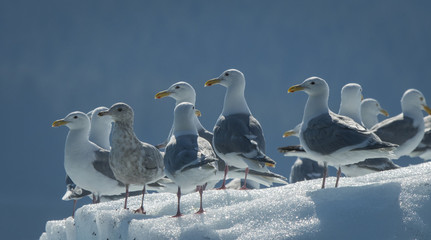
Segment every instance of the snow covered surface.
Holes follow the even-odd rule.
[[[146,194],[145,204],[147,215],[134,214],[131,210],[122,210],[123,201],[121,200],[93,205],[86,205],[77,210],[75,219],[69,218],[62,220],[46,222],[46,232],[41,235],[41,240],[56,239],[232,239],[431,239],[431,162],[355,178],[341,178],[339,188],[333,188],[335,177],[328,178],[327,189],[320,189],[321,179],[302,182],[279,187],[254,190],[209,190],[204,193],[204,214],[196,215],[199,205],[198,192],[182,196],[181,206],[184,217],[172,218],[176,211],[176,195],[169,193]],[[132,208],[138,208],[140,197],[133,197],[128,205]]]

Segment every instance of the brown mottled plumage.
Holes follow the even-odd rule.
[[[109,163],[116,178],[126,185],[126,195],[124,208],[127,208],[127,198],[128,186],[131,184],[140,185],[144,185],[142,202],[143,201],[145,189],[145,185],[156,181],[164,176],[164,169],[163,158],[159,150],[150,144],[142,142],[137,138],[133,130],[133,122],[134,114],[131,107],[124,103],[116,103],[106,112],[99,113],[99,115],[108,115],[112,117],[114,121],[111,138],[111,151],[109,159]],[[137,212],[145,213],[143,209],[143,203]]]

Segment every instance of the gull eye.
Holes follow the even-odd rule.
[[[79,117],[77,116],[72,117],[75,119],[76,119]]]
[[[423,101],[425,99],[422,97],[420,97],[420,101]]]
[[[180,87],[181,86],[176,86],[175,89],[179,89]]]
[[[118,108],[118,112],[121,112],[122,110],[122,108]]]
[[[223,75],[228,76],[229,76],[229,73],[227,72]]]
[[[311,85],[315,85],[315,82],[313,81],[312,80]]]

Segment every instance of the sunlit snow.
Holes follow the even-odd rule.
[[[193,214],[199,209],[199,200],[198,193],[184,195],[181,200],[181,206],[184,216],[179,218],[170,217],[176,213],[176,195],[171,193],[156,193],[146,195],[145,204],[147,215],[134,214],[132,210],[122,210],[123,200],[84,206],[77,210],[75,218],[46,222],[46,232],[42,234],[41,239],[208,239],[431,239],[431,162],[354,178],[341,178],[339,188],[333,188],[335,177],[328,178],[327,189],[320,189],[321,179],[296,183],[284,186],[255,190],[209,190],[204,193],[204,214]],[[132,197],[129,204],[130,208],[139,208],[140,197]]]

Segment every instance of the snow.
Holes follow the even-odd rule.
[[[46,232],[41,235],[41,240],[56,239],[232,239],[431,239],[431,162],[358,177],[340,179],[340,188],[334,188],[335,177],[328,178],[327,189],[320,189],[321,179],[300,182],[284,186],[253,190],[211,190],[204,192],[204,214],[193,214],[199,209],[199,200],[198,193],[184,195],[181,200],[181,208],[184,216],[179,218],[171,218],[176,212],[176,195],[171,193],[156,193],[146,195],[145,204],[147,215],[134,214],[132,210],[122,210],[123,200],[84,206],[77,210],[75,219],[69,218],[57,221],[47,221]],[[130,208],[139,208],[140,196],[130,198]]]

